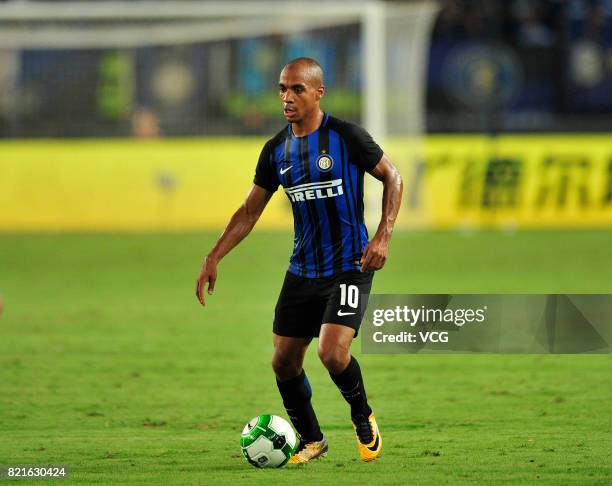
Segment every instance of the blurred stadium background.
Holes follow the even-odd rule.
[[[420,228],[552,226],[609,226],[612,219],[612,163],[608,133],[612,123],[612,3],[605,1],[419,1],[397,2],[324,2],[326,6],[300,2],[160,2],[140,1],[54,2],[0,1],[0,137],[22,142],[2,143],[0,205],[6,209],[0,223],[1,230],[76,229],[202,229],[221,226],[247,187],[262,140],[282,127],[275,86],[279,68],[289,59],[305,54],[319,59],[325,70],[328,89],[323,108],[341,117],[361,123],[383,144],[404,173],[408,185],[400,225]],[[261,226],[290,228],[288,204],[277,197]],[[371,189],[370,220],[377,214],[378,193]],[[231,169],[233,184],[225,184]]]
[[[222,263],[217,290],[204,311],[197,306],[193,289],[200,261],[248,190],[262,143],[284,125],[276,94],[277,73],[287,60],[302,55],[318,58],[325,70],[327,90],[322,107],[336,116],[364,124],[402,170],[406,190],[388,265],[375,279],[374,292],[612,292],[612,0],[446,0],[317,2],[283,1],[0,1],[0,314],[0,330],[0,464],[54,462],[72,465],[80,482],[183,483],[257,480],[238,455],[237,433],[253,414],[282,410],[269,367],[271,314],[290,252],[291,211],[282,194],[275,195],[253,235]],[[350,426],[335,390],[313,355],[307,361],[318,409],[335,447],[335,459],[308,470],[315,484],[351,480],[385,485],[408,479],[439,484],[462,479],[532,481],[542,478],[555,485],[589,477],[598,485],[610,480],[608,429],[611,392],[609,356],[361,356],[387,439],[385,462],[367,469],[342,468],[354,455]],[[376,225],[380,188],[368,187],[369,225]],[[244,354],[235,345],[239,339],[256,352]]]

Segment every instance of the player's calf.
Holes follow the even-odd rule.
[[[363,379],[359,365],[356,359],[351,356],[348,366],[339,374],[329,373],[332,379],[351,408],[351,415],[357,438],[359,455],[363,461],[370,461],[375,459],[380,455],[382,448],[382,440],[373,414],[367,400]]]
[[[294,426],[302,438],[308,442],[314,442],[321,441],[323,437],[317,418],[311,403],[312,391],[305,373],[303,369],[299,375],[291,379],[282,381],[277,379],[277,385],[283,401],[287,413]]]
[[[368,404],[361,370],[357,361],[352,355],[348,365],[340,374],[335,374],[330,372],[330,376],[339,389],[342,395],[351,408],[351,417],[363,416],[368,417],[373,412]]]

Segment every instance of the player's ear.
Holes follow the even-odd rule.
[[[325,87],[326,86],[322,85],[317,89],[317,100],[319,100],[324,96],[325,92]]]

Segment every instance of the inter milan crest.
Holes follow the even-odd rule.
[[[328,154],[323,153],[319,156],[317,160],[317,165],[320,171],[325,172],[327,172],[331,170],[333,166],[333,161],[332,157]]]

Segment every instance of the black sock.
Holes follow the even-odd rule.
[[[360,415],[367,417],[373,412],[368,404],[361,371],[357,361],[352,355],[349,364],[343,372],[337,375],[330,373],[332,379],[339,389],[345,399],[349,404],[351,408],[351,415],[353,418]]]
[[[295,428],[303,440],[307,442],[322,440],[323,436],[315,413],[311,403],[312,390],[303,369],[297,377],[284,381],[277,380],[277,385],[287,412]]]

